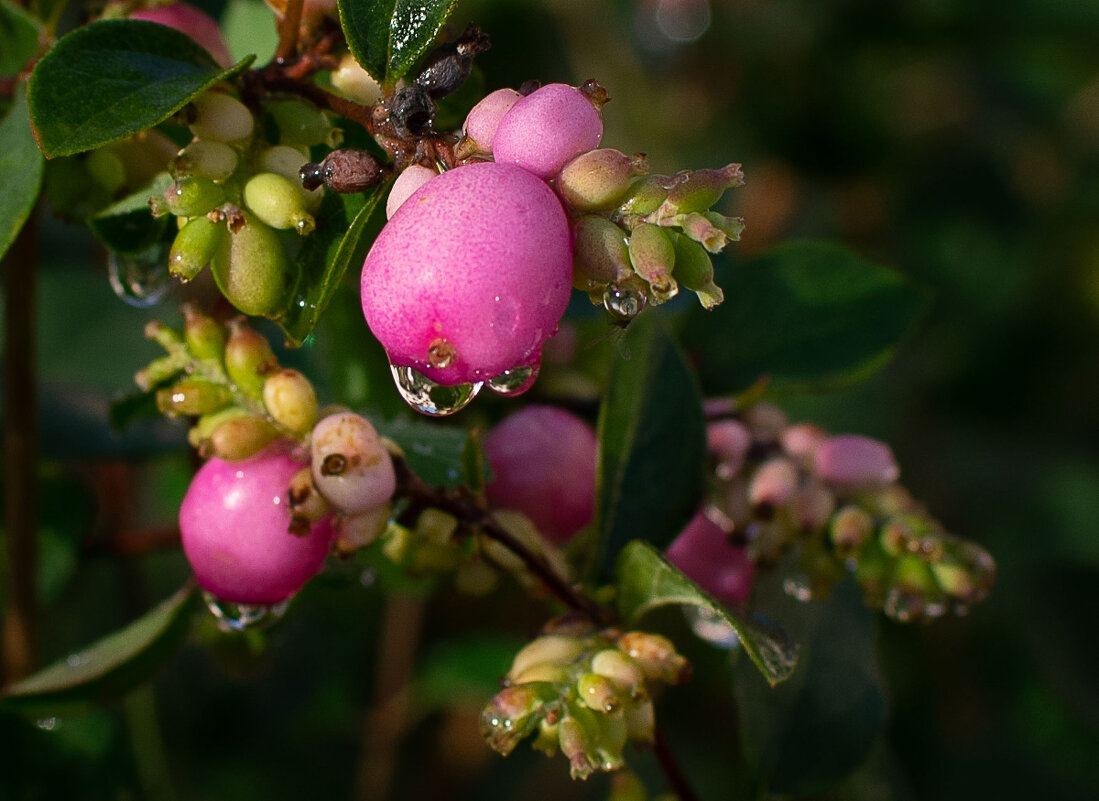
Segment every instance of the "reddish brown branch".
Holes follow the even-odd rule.
[[[297,54],[300,29],[304,4],[304,0],[287,0],[286,4],[277,26],[279,39],[275,57],[276,62],[285,62],[294,58]]]

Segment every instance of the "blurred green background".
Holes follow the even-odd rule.
[[[647,154],[655,172],[742,162],[748,183],[727,197],[725,212],[746,218],[745,239],[718,263],[718,280],[738,262],[790,237],[829,238],[904,274],[930,293],[929,311],[889,364],[863,383],[774,397],[794,418],[889,440],[902,464],[902,480],[953,532],[983,544],[999,561],[999,585],[969,616],[909,627],[878,620],[878,655],[889,714],[868,760],[855,776],[818,797],[862,799],[1080,799],[1099,795],[1099,593],[1099,461],[1095,460],[1099,421],[1099,3],[1038,0],[461,0],[453,28],[475,21],[491,35],[494,47],[479,60],[486,89],[542,81],[598,80],[610,91],[604,145]],[[412,585],[389,602],[376,587],[394,584],[352,561],[309,587],[286,621],[265,637],[228,638],[202,627],[157,675],[154,687],[100,711],[38,721],[0,716],[0,798],[297,799],[360,798],[605,798],[606,779],[572,786],[562,762],[519,750],[503,761],[478,742],[473,721],[490,677],[506,670],[510,647],[541,623],[537,603],[463,602],[460,618],[446,586],[428,598]],[[41,290],[43,662],[63,657],[171,593],[188,571],[172,549],[134,559],[97,552],[97,535],[113,527],[152,533],[168,530],[190,468],[177,427],[148,425],[119,438],[106,426],[106,406],[156,350],[139,333],[156,311],[138,311],[117,301],[106,282],[98,249],[80,230],[48,221]],[[693,685],[666,693],[659,708],[668,736],[706,799],[738,798],[746,778],[736,760],[737,714],[723,653],[695,643],[687,649],[699,666]],[[369,714],[390,667],[401,675],[402,633],[424,617],[416,690],[393,707]],[[231,2],[233,46],[271,42],[262,3]],[[288,357],[334,385],[340,381],[322,329],[314,349]],[[387,730],[386,717],[409,722],[402,738]],[[641,772],[657,775],[643,754]]]

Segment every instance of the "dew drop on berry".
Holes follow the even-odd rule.
[[[454,414],[470,403],[482,388],[482,382],[447,385],[438,384],[411,367],[390,364],[391,372],[398,390],[402,397],[412,408],[426,415],[438,417]]]
[[[632,320],[644,309],[646,302],[644,292],[633,287],[618,285],[611,285],[606,288],[603,297],[603,304],[607,311],[617,319],[626,322]]]
[[[489,389],[500,395],[510,397],[521,395],[531,388],[536,381],[539,373],[539,365],[533,365],[519,366],[509,369],[487,381],[486,384]]]
[[[111,287],[115,294],[128,305],[139,308],[146,308],[158,304],[166,295],[174,284],[170,274],[166,249],[159,244],[147,250],[133,256],[111,253],[108,258],[108,276]]]
[[[235,603],[221,600],[205,590],[202,594],[206,606],[216,619],[220,630],[241,632],[253,629],[261,629],[271,625],[283,617],[293,597],[272,605]]]

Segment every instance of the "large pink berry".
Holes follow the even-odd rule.
[[[490,431],[484,440],[484,449],[494,476],[487,488],[488,499],[493,506],[521,511],[551,540],[561,544],[589,523],[593,517],[597,445],[595,435],[586,422],[570,413],[554,407],[531,405],[510,416]]]
[[[700,510],[665,552],[665,557],[693,581],[717,600],[725,604],[740,605],[746,603],[750,595],[755,569],[744,548],[732,545],[723,531]]]
[[[496,162],[517,165],[543,179],[552,178],[573,158],[597,147],[602,137],[603,127],[601,113],[587,96],[577,88],[562,84],[549,84],[520,99],[503,116],[494,132],[492,150]]]
[[[439,384],[452,385],[490,380],[515,367],[537,364],[543,342],[554,334],[568,302],[572,268],[571,239],[563,210],[551,188],[527,172],[510,165],[482,162],[450,170],[425,183],[400,206],[378,236],[364,262],[361,283],[364,318],[394,365],[414,368]]]
[[[194,476],[182,503],[179,516],[183,547],[200,586],[222,601],[250,604],[273,604],[287,599],[322,568],[333,535],[328,518],[312,525],[303,537],[290,533],[291,517],[288,506],[288,489],[292,477],[306,464],[289,455],[282,442],[249,459],[230,462],[215,458],[208,460]]]
[[[218,64],[224,67],[230,66],[233,61],[227,45],[219,29],[217,21],[205,12],[185,2],[175,2],[165,5],[152,6],[135,10],[129,14],[129,18],[159,23],[175,29],[189,36],[210,53]]]

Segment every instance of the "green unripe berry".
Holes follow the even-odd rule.
[[[255,331],[241,318],[230,322],[230,333],[224,352],[226,370],[230,378],[242,392],[256,399],[262,398],[264,385],[267,376],[278,369],[278,361],[266,338]]]
[[[212,456],[228,461],[234,461],[246,459],[256,454],[273,441],[278,433],[276,428],[266,420],[248,415],[231,418],[219,424],[210,434],[205,455]]]
[[[614,649],[606,649],[599,652],[592,658],[591,667],[592,672],[606,677],[611,680],[620,691],[630,697],[640,697],[644,692],[644,674],[640,666],[632,659],[620,650]]]
[[[671,684],[680,684],[687,681],[691,674],[691,667],[687,659],[677,652],[675,646],[669,639],[658,634],[646,632],[632,631],[621,636],[617,644],[620,650],[627,654],[641,669],[647,678],[658,679]]]
[[[113,148],[100,148],[89,153],[84,161],[84,165],[93,180],[105,189],[108,193],[113,194],[122,188],[126,183],[126,170],[122,159]]]
[[[237,151],[229,145],[222,142],[210,140],[196,140],[185,147],[172,162],[171,169],[173,177],[178,180],[192,175],[204,177],[216,182],[224,181],[234,173],[239,163],[239,157]]]
[[[336,549],[342,555],[348,555],[361,548],[368,546],[377,540],[386,530],[393,512],[392,505],[387,503],[369,510],[354,514],[342,514],[337,517],[337,528]]]
[[[299,371],[287,368],[275,373],[267,378],[263,386],[263,400],[268,412],[275,421],[297,434],[303,434],[313,428],[317,418],[318,402],[312,383]]]
[[[678,286],[671,274],[675,263],[675,246],[669,233],[658,225],[643,223],[634,228],[630,236],[628,247],[630,260],[636,273],[648,282],[653,303],[658,304],[671,299],[678,293]]]
[[[724,293],[714,282],[714,274],[713,265],[709,255],[699,243],[681,234],[675,241],[675,275],[680,284],[695,292],[705,309],[712,309],[724,300]]]
[[[871,515],[859,506],[849,505],[838,509],[829,522],[829,537],[836,555],[842,559],[855,555],[866,541],[870,538],[874,530],[874,521]]]
[[[262,172],[249,179],[244,188],[243,197],[245,204],[259,220],[276,229],[292,229],[303,236],[310,233],[315,229],[315,221],[306,209],[302,191],[284,176],[269,172]]]
[[[626,233],[609,219],[596,215],[585,215],[576,220],[573,226],[574,241],[573,286],[584,291],[623,280],[634,273],[630,265]]]
[[[155,395],[159,412],[170,415],[202,415],[216,410],[227,404],[231,399],[231,394],[225,386],[200,379],[185,379],[166,389],[159,390]]]
[[[667,197],[658,212],[659,216],[706,211],[721,198],[726,189],[742,185],[745,181],[740,165],[733,163],[719,169],[704,169],[682,172],[673,177],[673,182],[670,186]]]
[[[236,405],[201,415],[194,425],[188,432],[188,443],[202,454],[207,457],[210,453],[209,439],[213,431],[224,422],[235,418],[249,416],[249,412],[241,407]]]
[[[608,677],[595,673],[585,673],[577,680],[577,691],[582,702],[592,710],[603,713],[609,713],[618,708],[620,701],[616,686]]]
[[[611,208],[620,202],[629,189],[634,178],[645,172],[645,160],[642,154],[630,156],[611,148],[590,150],[578,156],[563,167],[557,178],[556,188],[568,206],[579,211],[592,211]]]
[[[643,216],[656,211],[667,197],[668,193],[667,185],[671,179],[665,175],[649,175],[636,179],[629,188],[627,196],[618,208],[618,213],[622,215],[634,215]]]
[[[206,177],[193,176],[173,183],[164,192],[160,198],[150,198],[150,205],[154,216],[161,216],[165,213],[170,213],[178,217],[193,217],[206,214],[224,201],[225,195],[223,188]]]
[[[204,216],[197,216],[186,222],[175,237],[169,255],[169,272],[184,282],[192,280],[213,258],[229,235],[224,225],[215,222]]]
[[[568,672],[561,664],[553,662],[539,662],[528,666],[522,671],[514,675],[513,682],[518,685],[536,682],[564,682],[569,680]]]
[[[513,680],[533,664],[544,663],[566,664],[570,663],[583,653],[587,646],[582,640],[570,636],[553,634],[540,636],[523,647],[514,658],[508,677]]]
[[[241,312],[254,316],[276,316],[284,311],[296,281],[293,268],[274,230],[253,215],[245,213],[245,226],[224,239],[211,264],[215,280],[223,295]]]
[[[188,348],[197,359],[214,359],[220,362],[224,353],[226,337],[224,327],[217,321],[200,311],[192,303],[186,303],[180,308],[184,318],[184,339]]]
[[[190,129],[197,139],[229,143],[242,142],[250,137],[254,128],[254,119],[251,111],[240,101],[230,95],[218,92],[208,92],[192,102],[192,116],[189,122]]]
[[[311,160],[299,149],[285,145],[276,145],[264,150],[259,159],[258,166],[261,171],[281,175],[292,183],[304,197],[307,210],[312,211],[316,210],[323,198],[324,190],[320,188],[309,190],[302,186],[300,169]]]
[[[332,138],[337,135],[326,115],[318,109],[302,101],[296,100],[288,100],[270,104],[267,108],[279,131],[279,142],[284,145],[310,147],[322,144],[334,146],[339,142]]]

